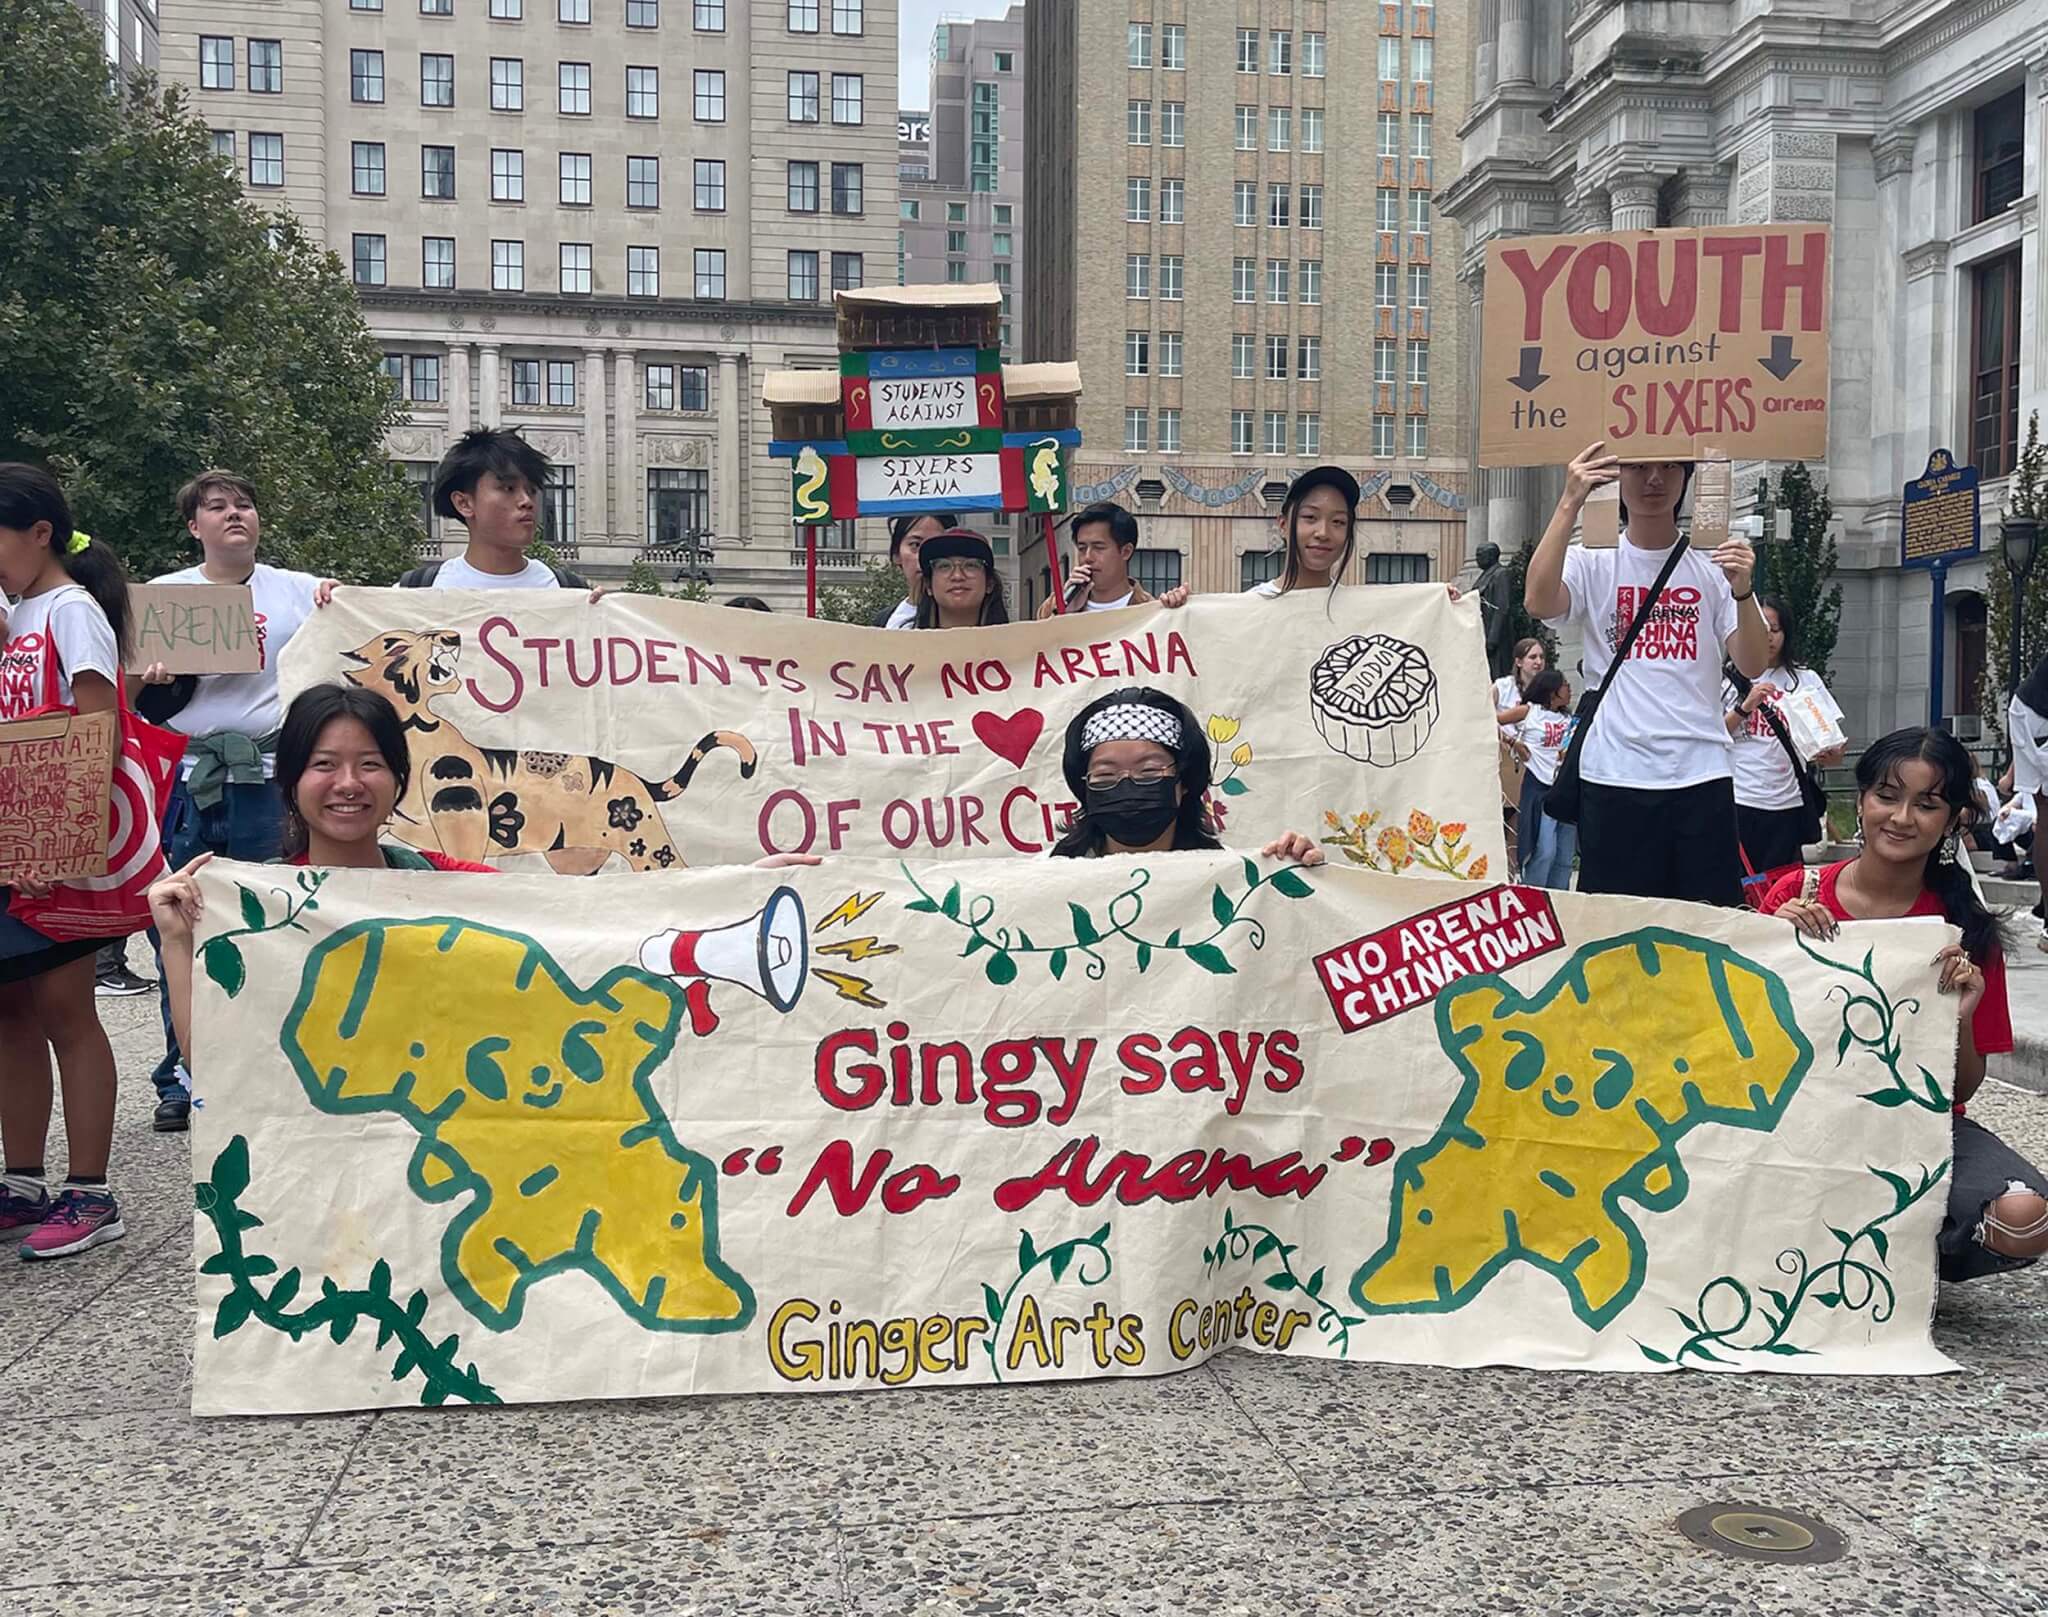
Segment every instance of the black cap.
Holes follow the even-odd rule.
[[[1317,487],[1329,487],[1338,491],[1344,498],[1348,509],[1355,513],[1361,496],[1360,484],[1349,472],[1336,465],[1321,465],[1303,472],[1291,483],[1282,505],[1283,515],[1290,513]]]
[[[930,575],[937,560],[949,557],[964,557],[981,562],[992,574],[995,568],[994,553],[987,539],[974,531],[963,529],[950,529],[923,541],[919,551],[919,564],[923,573]]]

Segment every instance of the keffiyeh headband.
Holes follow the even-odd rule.
[[[1132,739],[1154,742],[1179,755],[1183,738],[1181,722],[1177,715],[1157,707],[1136,703],[1124,703],[1103,709],[1089,719],[1082,732],[1082,751],[1089,754],[1105,742]]]

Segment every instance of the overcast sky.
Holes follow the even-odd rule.
[[[933,30],[940,17],[1003,17],[1015,0],[900,0],[900,72],[899,105],[902,109],[929,110],[929,51]]]

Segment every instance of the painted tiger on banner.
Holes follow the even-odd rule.
[[[672,778],[650,781],[594,755],[479,747],[432,709],[436,699],[459,689],[460,633],[448,630],[381,633],[345,656],[355,664],[343,677],[392,700],[407,730],[413,776],[391,819],[395,835],[416,847],[470,860],[539,853],[557,873],[593,874],[616,852],[635,870],[679,868],[686,863],[662,819],[658,805],[680,797],[706,755],[721,747],[735,752],[742,780],[757,770],[756,750],[743,734],[719,729],[704,736]]]

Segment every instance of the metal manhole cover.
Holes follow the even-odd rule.
[[[1838,1560],[1846,1551],[1846,1540],[1840,1532],[1818,1519],[1785,1509],[1741,1503],[1712,1503],[1691,1508],[1680,1515],[1676,1524],[1687,1539],[1701,1547],[1745,1558],[1782,1563],[1817,1564]]]

